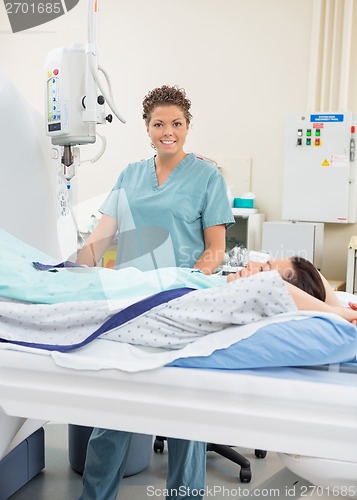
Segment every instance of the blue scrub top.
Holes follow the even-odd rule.
[[[228,199],[226,185],[223,177],[214,165],[193,155],[189,153],[174,169],[164,184],[158,186],[154,158],[132,163],[120,174],[117,183],[100,208],[100,212],[118,220],[118,243],[116,263],[117,269],[131,266],[145,271],[160,267],[193,267],[204,250],[204,242],[203,229],[216,225],[225,224],[227,228],[234,224],[234,219]]]

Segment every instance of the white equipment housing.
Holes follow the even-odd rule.
[[[46,113],[47,117],[46,132],[51,138],[52,144],[56,146],[62,146],[62,158],[63,174],[68,183],[75,174],[75,167],[80,164],[80,157],[79,148],[75,146],[93,143],[96,141],[96,124],[103,124],[112,121],[112,115],[105,116],[105,110],[104,103],[107,102],[112,111],[119,120],[125,123],[124,119],[117,110],[113,100],[110,83],[107,74],[98,66],[97,57],[98,53],[97,40],[99,0],[88,0],[88,41],[87,45],[77,44],[67,47],[52,50],[48,55],[46,61]],[[99,68],[105,76],[108,86],[108,93],[103,87],[98,78]],[[102,136],[102,150],[91,160],[92,164],[101,157],[105,149],[106,141]],[[101,95],[97,95],[100,88]]]
[[[43,132],[44,126],[44,119],[25,99],[20,92],[4,73],[0,73],[0,122],[2,133],[0,137],[0,141],[2,156],[0,194],[0,227],[38,249],[43,251],[55,258],[65,260],[77,250],[77,237],[73,222],[67,209],[69,192],[62,176],[58,173],[60,168],[60,162],[58,151],[52,148]],[[22,120],[17,120],[20,115]]]
[[[50,136],[53,145],[81,145],[95,142],[97,117],[96,104],[96,96],[87,96],[86,80],[88,76],[86,47],[80,44],[74,44],[70,47],[58,48],[49,52],[46,60],[47,82],[46,104],[47,118],[47,128],[46,133]]]
[[[273,259],[284,258],[295,256],[303,257],[313,263],[320,270],[322,266],[322,262],[324,227],[323,223],[300,222],[282,221],[263,222],[262,241],[262,250],[270,254]]]
[[[357,294],[357,236],[352,236],[350,240],[348,248],[347,261],[346,287],[346,292],[353,294]]]
[[[283,194],[283,203],[282,216],[284,220],[335,223],[356,223],[356,173],[355,150],[355,132],[356,114],[351,112],[345,113],[292,113],[287,116]]]

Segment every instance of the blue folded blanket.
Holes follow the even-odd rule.
[[[4,230],[0,229],[0,297],[35,303],[42,303],[53,304],[61,302],[96,300],[127,299],[139,299],[165,290],[188,287],[194,289],[217,287],[226,282],[226,278],[219,276],[207,276],[194,270],[185,268],[164,268],[146,272],[133,268],[128,268],[121,270],[115,270],[98,267],[94,268],[84,267],[73,264],[61,264],[55,263],[53,258],[19,240]],[[58,272],[39,272],[38,267],[42,269],[54,269]],[[35,268],[33,262],[37,263]]]

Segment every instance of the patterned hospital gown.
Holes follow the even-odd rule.
[[[295,311],[297,308],[281,277],[276,270],[256,274],[248,278],[238,279],[219,288],[196,290],[162,305],[158,306],[145,314],[106,334],[106,338],[136,345],[140,345],[170,349],[178,349],[202,336],[218,331],[233,325],[243,325],[282,313]]]

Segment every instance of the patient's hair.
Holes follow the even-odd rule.
[[[190,112],[191,102],[186,96],[185,90],[178,87],[177,85],[173,86],[164,85],[150,91],[145,97],[143,101],[143,118],[147,126],[150,121],[152,112],[155,107],[163,105],[175,105],[181,109],[186,119],[187,125],[191,122],[192,116]]]
[[[290,258],[293,265],[293,273],[285,280],[287,281],[309,294],[322,301],[325,301],[326,297],[326,290],[320,274],[314,265],[303,257],[295,256]]]

